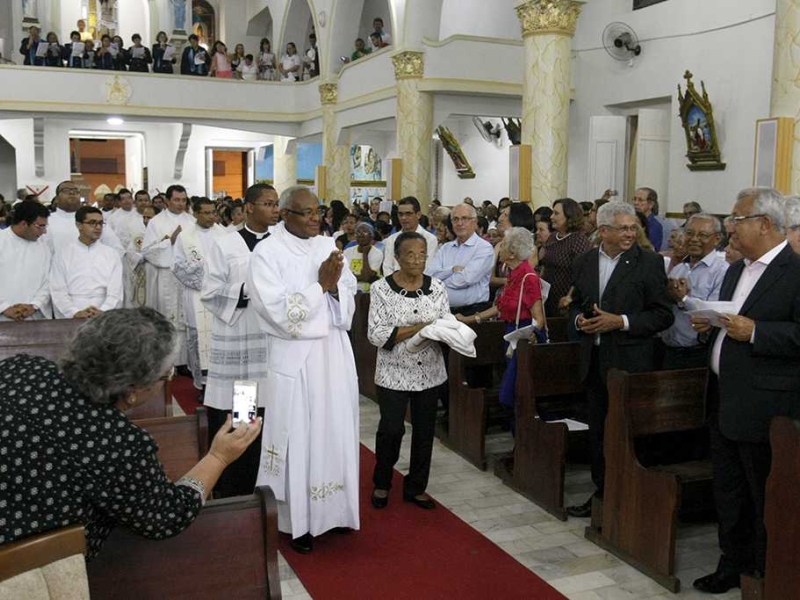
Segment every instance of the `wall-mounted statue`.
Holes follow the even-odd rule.
[[[702,96],[697,92],[692,81],[693,74],[687,70],[684,77],[687,81],[687,90],[685,96],[678,84],[678,97],[680,105],[680,116],[685,133],[687,146],[687,157],[691,162],[686,166],[691,170],[725,170],[726,164],[721,161],[721,154],[716,133],[712,107],[705,89],[704,82],[701,81]]]
[[[186,25],[186,0],[170,0],[173,12],[174,30],[179,31],[185,31]]]

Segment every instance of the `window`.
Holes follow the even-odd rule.
[[[666,0],[633,0],[633,10],[637,10],[643,8],[665,1]]]

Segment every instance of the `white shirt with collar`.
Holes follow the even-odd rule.
[[[400,267],[395,257],[394,251],[395,241],[402,231],[397,233],[393,234],[383,241],[384,246],[383,255],[384,253],[383,264],[383,275],[387,276],[400,269]],[[419,224],[414,232],[421,235],[425,238],[427,249],[426,269],[431,266],[438,247],[438,241],[436,236],[427,231]]]
[[[739,313],[748,297],[769,265],[786,246],[789,243],[785,240],[754,261],[744,259],[745,266],[740,276],[731,299],[735,306],[735,313]],[[726,331],[720,331],[716,338],[711,354],[710,367],[715,374],[719,375],[721,348],[727,333]],[[757,324],[751,333],[750,344],[754,342]]]
[[[620,252],[614,258],[606,254],[601,243],[599,250],[599,298],[601,301],[608,283],[624,252]],[[629,331],[629,321],[627,315],[620,315],[623,321],[622,331]],[[599,346],[601,341],[600,334],[595,334],[594,345]],[[577,320],[582,315],[577,315],[575,319],[575,327],[580,332],[580,327],[578,327]],[[601,305],[599,299],[597,305]]]

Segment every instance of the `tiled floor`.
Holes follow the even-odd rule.
[[[483,473],[437,441],[434,446],[431,476],[428,491],[438,501],[502,548],[569,598],[576,600],[606,600],[715,598],[726,600],[741,597],[738,589],[724,595],[710,596],[695,592],[690,585],[694,578],[714,570],[718,557],[716,529],[713,525],[690,526],[679,530],[677,566],[683,589],[680,594],[673,594],[636,570],[585,539],[582,534],[589,520],[571,518],[566,522],[559,521],[504,485],[489,470]],[[582,502],[593,489],[587,469],[568,472],[566,487],[567,504]],[[379,417],[377,405],[362,396],[361,403],[361,442],[372,450]],[[285,560],[280,558],[283,597],[288,600],[306,599],[310,597]],[[509,451],[513,445],[510,434],[492,435],[487,441],[487,454]],[[408,426],[397,470],[406,470],[410,443],[410,426]]]

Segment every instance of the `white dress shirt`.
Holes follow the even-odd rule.
[[[739,278],[731,300],[734,304],[736,313],[740,312],[746,300],[771,262],[786,246],[788,242],[784,241],[754,261],[744,260],[745,266]],[[716,338],[711,355],[710,368],[715,374],[719,375],[721,349],[727,331],[720,331]],[[755,338],[755,326],[750,339],[751,345]]]
[[[78,239],[64,247],[54,256],[50,281],[50,288],[56,318],[72,318],[78,312],[92,306],[104,311],[121,307],[123,298],[122,264],[118,253],[98,241],[88,246]]]
[[[383,241],[384,246],[383,271],[383,276],[387,276],[400,269],[395,257],[394,250],[395,241],[402,231],[390,236]],[[419,224],[415,232],[421,235],[426,239],[427,251],[426,269],[431,267],[433,260],[438,248],[438,241],[435,235],[431,234]]]

